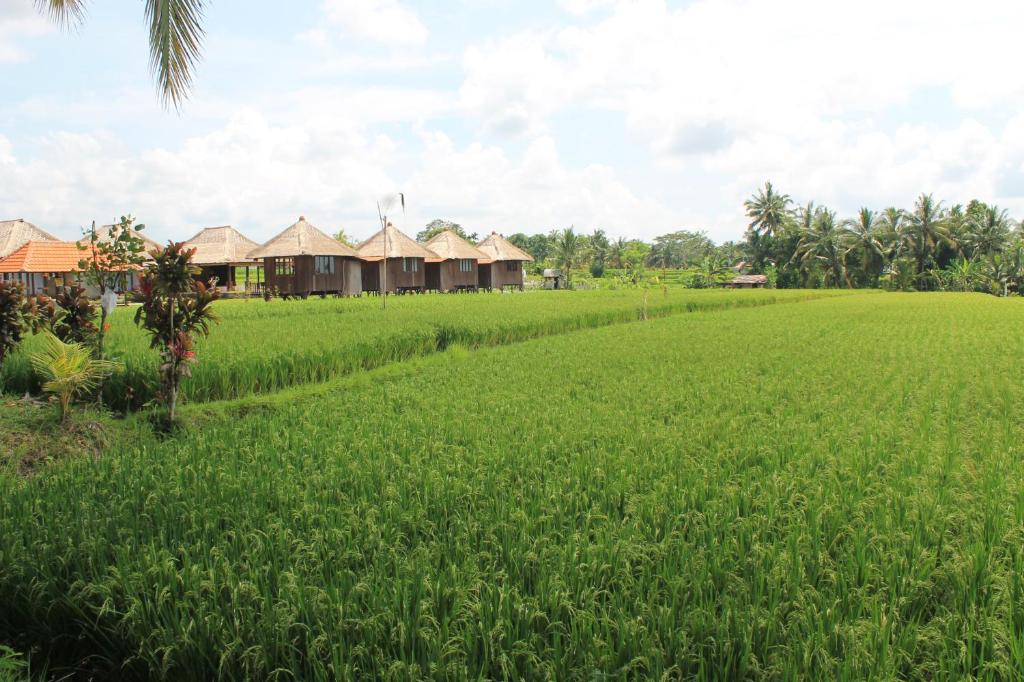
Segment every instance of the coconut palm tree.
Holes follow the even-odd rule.
[[[996,206],[978,206],[976,210],[968,212],[963,243],[964,249],[971,257],[979,257],[998,252],[1004,248],[1010,236],[1012,225],[1006,210],[1000,209]]]
[[[876,286],[886,259],[886,248],[882,240],[883,225],[877,214],[867,208],[861,208],[856,219],[849,219],[842,221],[841,230],[844,234],[847,247],[843,257],[845,261],[850,253],[856,252],[860,257],[862,270],[866,283]]]
[[[608,260],[614,267],[619,269],[623,268],[623,256],[628,247],[628,243],[625,238],[620,237],[610,243],[608,248],[607,255]]]
[[[150,66],[156,78],[163,103],[179,109],[190,93],[195,69],[200,57],[203,36],[202,17],[205,0],[145,0],[145,16],[149,29]],[[87,0],[35,0],[38,9],[63,26],[77,25],[85,19]]]
[[[837,287],[841,286],[844,281],[850,286],[845,267],[843,236],[835,220],[835,212],[822,207],[816,211],[810,230],[802,235],[795,257],[805,264],[817,263],[825,273],[825,283]]]
[[[559,265],[563,268],[567,287],[571,285],[571,270],[577,263],[581,245],[579,236],[574,231],[572,226],[561,231],[558,235],[556,243],[556,258]]]
[[[766,182],[764,188],[743,203],[749,220],[748,239],[751,247],[754,270],[762,271],[771,246],[771,238],[782,230],[784,226],[792,220],[791,201],[789,195],[777,193],[771,182]]]
[[[915,260],[917,276],[924,275],[930,262],[936,262],[936,253],[940,245],[952,246],[953,242],[949,235],[941,200],[936,202],[931,195],[922,193],[915,204],[914,210],[907,214],[901,226],[900,239],[907,254]]]

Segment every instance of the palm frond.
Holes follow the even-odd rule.
[[[85,0],[35,0],[36,7],[39,12],[48,15],[51,20],[64,27],[79,25],[84,19],[86,11],[85,6]]]
[[[146,0],[146,16],[150,31],[150,61],[151,69],[156,77],[163,102],[179,109],[190,93],[195,68],[201,56],[201,45],[204,34],[201,22],[205,0]]]

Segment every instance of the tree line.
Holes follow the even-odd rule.
[[[1020,223],[1010,218],[1006,210],[976,199],[966,204],[948,204],[922,192],[911,208],[888,207],[881,210],[862,207],[855,216],[841,217],[826,205],[798,204],[768,182],[743,203],[749,222],[742,240],[716,244],[705,231],[679,230],[655,237],[650,243],[639,239],[611,238],[601,228],[589,234],[578,233],[572,227],[533,234],[518,232],[506,237],[534,257],[533,271],[553,266],[568,271],[587,271],[597,279],[611,268],[637,281],[646,277],[646,270],[686,270],[692,275],[684,281],[693,286],[707,286],[730,277],[738,270],[767,275],[771,285],[780,288],[885,288],[905,290],[984,291],[1003,295],[1020,292],[1024,277],[1024,234]],[[426,239],[442,229],[452,229],[469,240],[476,238],[451,221],[435,220],[416,236]]]

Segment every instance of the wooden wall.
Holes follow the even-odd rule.
[[[335,256],[335,272],[331,274],[316,274],[314,256],[293,257],[294,267],[294,274],[290,276],[279,276],[276,272],[276,258],[264,258],[264,278],[266,288],[274,287],[282,293],[299,295],[313,293],[339,293],[345,295],[356,295],[362,292],[362,279],[361,262],[351,258]]]
[[[386,260],[387,274],[387,289],[389,293],[394,293],[401,289],[413,288],[423,290],[426,283],[426,264],[423,258],[418,259],[418,272],[402,272],[402,258],[390,258]],[[363,262],[363,291],[380,292],[382,278],[385,261]]]
[[[497,261],[491,264],[491,288],[496,289],[500,289],[506,286],[511,286],[522,288],[524,284],[523,271],[523,263],[519,261]],[[515,270],[510,272],[507,269],[507,263],[515,263]]]
[[[468,272],[462,272],[459,268],[459,264],[458,260],[447,260],[438,264],[440,277],[440,291],[453,291],[463,288],[476,288],[478,285],[478,264],[476,260],[472,260],[472,269]]]

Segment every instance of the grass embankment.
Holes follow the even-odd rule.
[[[293,392],[190,408],[193,429],[163,443],[143,442],[95,461],[77,460],[28,478],[0,477],[0,632],[23,650],[52,641],[62,661],[90,652],[89,667],[126,677],[183,679],[498,678],[1013,679],[1024,666],[1024,418],[1020,415],[1023,302],[979,296],[877,295],[659,320],[542,339],[504,348],[451,352]]]
[[[406,296],[389,296],[387,312],[381,310],[381,298],[274,301],[250,300],[221,301],[215,308],[222,321],[198,346],[199,363],[181,388],[184,401],[201,402],[271,392],[300,384],[323,381],[341,375],[443,350],[452,343],[472,347],[499,345],[532,338],[634,320],[644,315],[644,292],[633,290],[590,292],[557,291],[502,294]],[[133,311],[123,310],[113,316],[107,347],[110,355],[122,361],[125,366],[105,383],[104,402],[114,409],[136,408],[153,399],[156,391],[157,354],[148,347],[148,339],[132,322]],[[651,317],[735,307],[754,306],[846,294],[842,291],[719,291],[672,290],[647,292],[646,315]],[[29,339],[22,352],[5,362],[0,382],[11,393],[35,392],[38,388],[25,355],[33,348]]]

